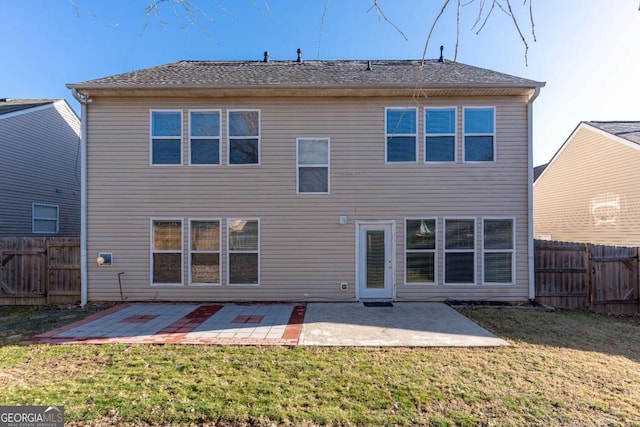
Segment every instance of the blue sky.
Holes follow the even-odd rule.
[[[201,25],[189,23],[182,11],[176,16],[166,2],[160,9],[160,17],[144,15],[148,0],[73,0],[78,9],[68,0],[22,0],[4,2],[0,11],[0,38],[3,42],[0,70],[0,98],[66,98],[75,109],[80,108],[64,84],[82,81],[184,59],[212,59],[216,60],[261,59],[263,51],[268,50],[273,60],[295,59],[297,47],[304,50],[304,59],[421,59],[429,28],[442,4],[441,0],[377,0],[388,19],[401,30],[403,35],[371,9],[372,0],[195,0],[214,22],[196,13]],[[640,36],[640,13],[637,0],[540,0],[533,3],[537,42],[531,40],[528,12],[520,0],[511,1],[530,44],[527,67],[524,57],[524,48],[510,18],[498,10],[478,35],[472,28],[479,4],[477,0],[464,8],[457,61],[548,83],[534,106],[534,165],[548,161],[581,120],[640,120],[638,105],[640,98],[640,58],[638,47]],[[432,38],[426,57],[437,58],[440,44],[445,45],[445,58],[453,59],[456,33],[455,14],[453,7],[442,18]]]

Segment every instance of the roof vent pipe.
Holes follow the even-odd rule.
[[[368,71],[372,71],[372,64],[370,59],[368,62],[367,60],[367,66],[366,70]]]
[[[297,58],[296,62],[301,63],[302,61],[302,49],[298,48],[297,51]]]
[[[440,56],[438,60],[438,62],[444,63],[442,62],[444,62],[443,53],[444,46],[442,44],[440,47]]]
[[[264,63],[268,63],[269,61],[269,52],[267,51],[264,52],[264,57],[263,61]]]

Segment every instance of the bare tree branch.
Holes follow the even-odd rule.
[[[528,65],[528,54],[529,46],[525,38],[522,33],[517,20],[514,14],[513,13],[511,5],[510,0],[506,0],[509,12],[512,18],[515,27],[518,32],[518,33],[525,48],[524,59],[525,57],[525,65],[529,66]]]
[[[400,33],[405,40],[408,40],[407,36],[401,31],[399,27],[395,25],[392,21],[388,19],[378,4],[378,0],[374,0],[373,5],[369,8],[367,12],[371,12],[370,11],[375,9],[378,15],[378,19],[382,18],[389,24],[398,32]]]
[[[320,30],[318,43],[317,58],[318,59],[320,59],[320,54],[321,46],[323,38],[323,31],[327,13],[328,10],[329,0],[325,0],[325,4],[323,10],[322,16],[321,17]]]
[[[422,56],[422,61],[424,64],[424,62],[426,58],[427,51],[431,38],[433,32],[438,22],[445,11],[449,3],[449,0],[444,0],[444,2],[440,12],[439,13],[436,17],[432,24],[426,41],[425,44]]]
[[[79,16],[81,12],[85,13],[90,16],[101,21],[106,24],[113,27],[118,27],[119,25],[120,24],[113,23],[97,15],[91,11],[83,8],[78,5],[72,0],[68,0],[69,4],[75,9],[77,17],[78,16]]]

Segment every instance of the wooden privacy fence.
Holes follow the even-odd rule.
[[[0,238],[0,305],[15,305],[61,303],[74,303],[80,300],[80,238],[36,237],[12,237],[10,238]]]
[[[640,314],[640,277],[639,258],[640,248],[597,245],[591,244],[535,240],[535,277],[536,299],[541,302],[559,308],[582,309],[590,309],[600,313],[629,314]]]

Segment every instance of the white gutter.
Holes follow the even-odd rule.
[[[535,273],[534,266],[535,262],[534,243],[534,218],[533,195],[533,109],[533,102],[538,96],[540,92],[540,87],[536,87],[534,92],[528,100],[528,256],[529,278],[529,300],[535,300]]]
[[[89,97],[81,93],[76,89],[72,89],[72,95],[81,105],[81,143],[80,150],[81,172],[81,194],[80,243],[81,259],[80,263],[81,279],[81,306],[84,307],[88,301],[88,285],[87,272],[88,268],[87,259],[87,105],[90,101]]]

